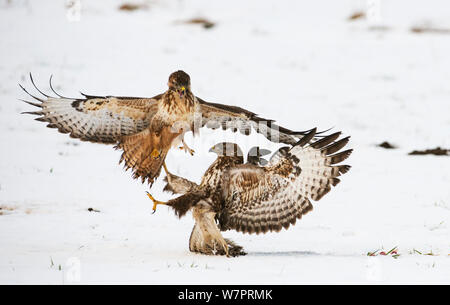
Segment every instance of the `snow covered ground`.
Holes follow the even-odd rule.
[[[117,10],[122,1],[83,1],[79,22],[67,17],[67,8],[58,1],[0,0],[0,283],[35,283],[68,284],[77,283],[226,284],[367,283],[450,283],[450,158],[445,156],[408,156],[411,150],[450,146],[450,35],[442,31],[434,33],[412,33],[410,27],[426,25],[450,30],[450,6],[447,1],[307,1],[146,1],[147,9],[130,12]],[[181,68],[191,75],[193,91],[208,101],[238,105],[278,121],[284,126],[297,130],[332,127],[352,136],[350,144],[354,152],[347,162],[352,168],[339,185],[315,205],[315,209],[287,231],[262,235],[245,235],[231,231],[223,234],[244,247],[249,255],[237,258],[211,257],[189,253],[188,240],[193,223],[190,216],[178,220],[168,208],[160,206],[156,214],[151,215],[151,204],[144,192],[149,188],[135,180],[117,164],[121,153],[107,146],[79,142],[21,114],[33,108],[17,100],[26,96],[17,85],[18,81],[31,89],[27,74],[32,71],[38,85],[48,91],[48,79],[52,73],[57,90],[68,96],[77,96],[78,90],[92,94],[152,96],[165,90],[168,74]],[[215,157],[206,148],[223,139],[234,139],[246,150],[256,144],[273,149],[277,147],[260,136],[247,137],[202,130],[201,138],[185,137],[197,152],[194,157],[172,150],[166,162],[173,172],[197,181]],[[210,29],[180,22],[195,17],[204,17],[217,24]],[[168,199],[160,179],[151,190],[157,199]],[[397,246],[399,257],[366,254],[380,249],[385,252]],[[365,9],[369,17],[349,21],[348,16]],[[395,144],[398,149],[388,150],[375,146],[385,140]]]

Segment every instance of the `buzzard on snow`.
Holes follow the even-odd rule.
[[[195,223],[189,242],[190,251],[213,255],[235,256],[245,254],[241,247],[222,237],[220,232],[231,229],[246,233],[265,233],[269,231],[279,232],[284,226],[285,230],[313,208],[311,200],[317,201],[341,181],[338,177],[350,170],[349,165],[336,165],[351,155],[352,149],[340,151],[349,141],[349,136],[338,140],[340,132],[334,133],[317,141],[313,140],[316,131],[314,128],[294,145],[280,148],[272,157],[266,166],[260,166],[265,162],[258,156],[244,164],[242,151],[237,144],[227,142],[214,145],[210,150],[219,156],[204,173],[200,185],[168,172],[166,190],[183,195],[165,202],[157,201],[148,193],[149,198],[154,202],[153,211],[158,204],[164,204],[174,209],[176,215],[181,217],[191,210]]]

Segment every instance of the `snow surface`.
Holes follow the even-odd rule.
[[[450,158],[443,156],[407,156],[411,150],[450,146],[450,34],[411,33],[411,26],[425,23],[449,29],[450,6],[448,1],[296,1],[147,1],[148,9],[131,12],[118,11],[119,1],[82,1],[81,20],[70,23],[64,5],[56,1],[1,0],[0,5],[0,208],[0,283],[70,284],[74,283],[227,284],[368,283],[450,283]],[[193,91],[208,101],[239,105],[296,130],[333,128],[352,136],[350,144],[354,152],[347,162],[352,168],[335,189],[314,205],[315,209],[287,231],[257,236],[224,231],[224,235],[246,248],[248,256],[233,258],[203,256],[188,252],[188,239],[194,222],[189,215],[179,221],[167,207],[158,207],[157,214],[151,215],[151,204],[144,192],[149,188],[134,179],[117,164],[120,154],[110,146],[79,142],[19,113],[33,108],[17,99],[27,97],[16,84],[21,82],[32,92],[27,73],[33,72],[37,84],[48,92],[48,79],[52,73],[56,89],[67,96],[78,96],[78,90],[91,94],[152,96],[165,90],[168,74],[181,68],[191,75]],[[200,139],[187,135],[186,140],[198,152],[192,157],[180,151],[171,151],[167,160],[168,167],[175,173],[197,181],[215,157],[206,150],[214,143],[226,139],[236,140],[246,150],[256,144],[273,150],[277,147],[259,135],[237,136],[231,133],[203,130]],[[211,30],[179,22],[194,17],[206,17],[217,24]],[[367,9],[376,11],[369,20],[347,21],[352,13]],[[367,256],[368,252],[380,249],[387,251],[396,246],[400,256]],[[162,192],[161,178],[151,190],[156,199],[167,200],[171,195]],[[387,140],[399,148],[387,151],[375,145]],[[88,212],[89,207],[101,212]]]

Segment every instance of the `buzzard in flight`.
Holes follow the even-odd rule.
[[[175,210],[176,215],[182,217],[191,209],[195,224],[190,237],[189,246],[191,251],[205,254],[235,256],[245,254],[241,247],[222,237],[220,231],[233,229],[245,233],[265,233],[269,231],[280,231],[284,226],[285,230],[313,208],[310,200],[319,200],[340,182],[339,177],[351,168],[347,165],[336,165],[351,155],[351,149],[339,152],[349,141],[349,136],[338,140],[340,132],[335,133],[316,141],[312,141],[316,130],[312,130],[291,147],[282,147],[272,157],[267,166],[260,166],[258,159],[244,164],[242,151],[237,144],[227,142],[214,145],[210,150],[219,156],[204,174],[199,185],[186,179],[167,172],[167,184],[165,189],[182,195],[167,202],[156,201],[148,192],[149,198],[154,202],[153,211],[160,204],[166,204]]]
[[[240,132],[246,135],[250,134],[252,128],[271,141],[293,145],[309,131],[293,131],[274,124],[272,120],[263,119],[254,113],[239,107],[207,102],[192,94],[189,74],[182,71],[176,71],[169,76],[167,92],[149,98],[106,96],[95,96],[83,94],[84,98],[65,98],[54,91],[50,80],[50,87],[57,97],[52,97],[44,93],[37,88],[30,73],[31,82],[34,86],[45,98],[36,97],[29,93],[21,86],[24,91],[40,103],[24,101],[42,109],[26,113],[39,116],[36,120],[48,123],[47,127],[56,128],[63,133],[69,133],[71,137],[86,141],[110,144],[116,144],[116,148],[123,150],[120,162],[124,161],[126,169],[132,168],[134,178],[141,178],[143,183],[147,180],[151,186],[159,175],[167,154],[171,147],[182,145],[184,149],[192,154],[193,150],[188,147],[184,141],[184,134],[190,130],[196,135],[200,128],[205,126],[214,129],[221,128]]]

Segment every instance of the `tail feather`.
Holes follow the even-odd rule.
[[[160,175],[161,169],[171,145],[172,140],[176,137],[177,134],[165,132],[158,134],[151,132],[149,128],[148,128],[138,133],[123,137],[116,147],[118,149],[122,149],[123,152],[119,163],[124,162],[126,170],[131,168],[133,172],[133,178],[137,179],[140,178],[143,184],[146,180],[151,185],[153,184],[156,178]],[[151,155],[155,151],[157,152],[157,156]]]

